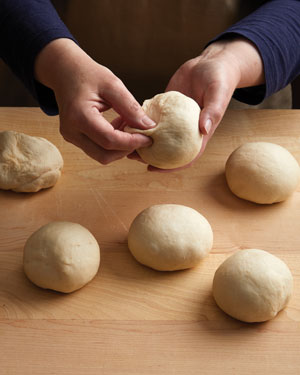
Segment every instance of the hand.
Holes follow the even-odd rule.
[[[47,45],[37,57],[35,64],[35,72],[37,80],[54,90],[59,109],[61,133],[65,139],[79,147],[88,155],[103,164],[107,164],[131,153],[138,148],[147,146],[151,144],[150,138],[140,134],[130,134],[123,131],[124,122],[135,128],[146,129],[156,124],[147,117],[140,106],[121,81],[110,70],[94,61],[79,47],[72,41],[68,39],[57,39]],[[101,113],[112,107],[120,116],[110,123],[103,117]]]
[[[201,111],[199,121],[199,127],[200,131],[203,135],[203,143],[199,154],[197,158],[202,154],[208,141],[211,137],[219,124],[226,110],[235,89],[239,87],[255,86],[264,83],[264,77],[263,64],[259,53],[255,46],[245,38],[238,37],[234,39],[222,40],[213,43],[205,49],[201,55],[184,63],[175,73],[167,86],[166,91],[174,90],[179,91],[195,100],[200,105]],[[169,170],[161,170],[150,166],[148,170],[165,172]],[[193,164],[191,163],[183,168]]]

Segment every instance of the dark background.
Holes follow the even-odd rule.
[[[25,88],[21,82],[15,77],[7,66],[0,59],[0,106],[37,106],[38,104],[35,100]],[[113,64],[115,64],[116,56],[113,56],[113,61],[104,61],[103,65],[105,65],[112,69],[124,82],[127,87],[131,90],[140,102],[146,98],[163,91],[167,83],[166,79],[162,76],[160,77],[158,71],[156,77],[149,77],[145,79],[147,87],[142,87],[139,82],[146,78],[137,74],[135,78],[133,73],[128,72],[124,73],[120,67],[118,72],[118,66]],[[93,51],[93,44],[91,41],[91,36],[86,31],[88,20],[82,19],[83,23],[82,28],[85,27],[85,33],[81,32],[80,27],[74,27],[68,16],[72,15],[71,4],[72,0],[53,0],[52,2],[62,19],[70,29],[73,34],[83,48],[94,58],[101,64],[101,52]],[[293,108],[300,108],[300,76],[292,84],[292,94]],[[176,68],[179,64],[196,55],[197,51],[191,51],[191,56],[186,55],[181,61],[175,61],[172,67],[172,60],[168,68],[169,70],[175,72]],[[101,31],[101,22],[99,22],[99,30],[90,30],[95,34]],[[160,63],[158,54],[158,59],[157,63],[158,69]],[[143,61],[135,63],[142,65]],[[78,24],[78,16],[77,14],[76,25]],[[167,57],[174,60],[173,56]],[[123,56],[125,62],[127,56]],[[91,1],[89,5],[93,5]],[[196,34],[195,32],[189,35]]]

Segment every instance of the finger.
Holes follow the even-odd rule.
[[[120,159],[124,157],[128,154],[126,151],[110,151],[104,149],[98,145],[96,144],[83,134],[82,134],[78,137],[78,139],[72,142],[74,144],[78,147],[82,149],[87,155],[104,165],[108,164],[112,162]]]
[[[126,132],[116,129],[103,117],[99,111],[92,111],[86,115],[85,122],[84,126],[81,127],[81,132],[98,145],[107,150],[115,150],[131,152],[138,148],[145,147],[149,146],[152,142],[150,138],[144,135],[135,133],[136,134],[130,134]]]
[[[234,90],[226,86],[223,86],[216,82],[210,85],[204,94],[203,101],[203,106],[202,110],[200,114],[199,123],[200,132],[206,135],[214,131],[220,122],[226,110]]]
[[[126,125],[126,121],[120,116],[116,117],[115,119],[111,121],[111,125],[112,125],[114,129],[123,130]]]
[[[173,91],[177,91],[187,96],[190,96],[190,93],[189,86],[186,85],[186,82],[182,82],[182,79],[177,77],[173,77],[169,82],[165,90],[165,92]]]
[[[106,86],[102,93],[105,101],[109,102],[116,112],[117,112],[126,120],[127,124],[131,127],[142,129],[147,129],[155,126],[157,124],[147,116],[140,105],[130,92],[126,88],[122,81],[115,77],[115,79],[110,81]]]
[[[100,100],[99,104],[99,108],[97,109],[101,112],[104,112],[110,109],[111,107],[111,105],[102,100]]]
[[[141,162],[145,164],[147,164],[139,155],[136,151],[133,152],[127,155],[127,158],[131,160],[135,160]]]

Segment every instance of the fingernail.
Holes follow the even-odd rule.
[[[147,126],[153,127],[157,124],[154,121],[147,116],[144,116],[141,120],[142,123]]]
[[[204,126],[206,133],[206,134],[210,134],[209,133],[212,127],[212,123],[211,119],[207,119]]]

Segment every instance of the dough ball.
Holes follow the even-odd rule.
[[[184,269],[196,266],[211,250],[213,243],[213,233],[210,225],[206,219],[199,213],[195,210],[189,207],[173,204],[161,204],[152,206],[144,210],[134,219],[129,230],[128,241],[128,246],[132,254],[139,262],[156,270],[165,271],[171,271]]]
[[[189,163],[194,160],[200,151],[202,143],[202,136],[200,133],[198,124],[200,112],[200,107],[194,100],[181,93],[175,91],[172,91],[157,95],[143,103],[143,108],[146,114],[155,121],[157,125],[151,129],[143,130],[126,127],[125,130],[131,133],[140,133],[145,135],[151,137],[153,142],[151,146],[138,149],[137,151],[141,158],[148,164],[163,169],[171,169],[181,167]]]
[[[213,282],[213,296],[218,306],[225,312],[234,318],[247,322],[262,322],[274,318],[280,310],[286,306],[291,296],[293,287],[293,280],[291,272],[285,263],[277,257],[265,251],[256,249],[248,249],[239,251],[225,260],[216,271]]]
[[[269,204],[282,201],[288,198],[296,189],[299,183],[300,177],[300,170],[299,165],[295,158],[284,148],[276,144],[265,142],[253,142],[246,143],[238,148],[231,154],[226,163],[225,172],[228,185],[231,191],[239,197],[247,200],[262,204]]]
[[[50,187],[54,185],[61,175],[61,170],[63,166],[63,160],[59,151],[54,145],[44,138],[31,136],[13,131],[4,131],[0,133],[0,189],[11,190],[18,192],[36,192],[41,189]]]
[[[77,223],[67,222],[50,222],[32,234],[25,244],[23,262],[25,274],[35,284],[40,287],[47,289],[51,289],[66,293],[72,292],[82,287],[90,281],[97,273],[100,263],[100,251],[98,243],[92,234],[85,228]]]

